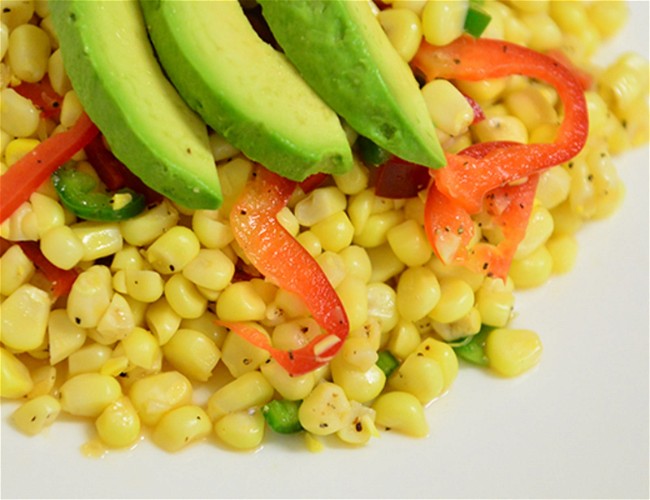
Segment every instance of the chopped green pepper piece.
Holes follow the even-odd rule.
[[[387,151],[379,146],[369,139],[363,136],[359,136],[356,142],[360,152],[363,163],[368,166],[377,166],[381,165],[390,159],[392,155]]]
[[[298,410],[302,401],[280,400],[273,400],[262,407],[262,412],[265,419],[269,426],[276,432],[283,434],[295,433],[303,430],[298,417]]]
[[[98,189],[98,182],[89,174],[73,168],[69,164],[65,164],[52,174],[53,184],[64,206],[81,218],[94,221],[117,221],[131,218],[143,211],[146,205],[145,197],[131,189],[125,188],[112,192],[103,191]]]
[[[481,366],[487,366],[489,361],[485,353],[484,347],[487,336],[493,328],[485,325],[483,325],[480,331],[470,338],[469,342],[464,343],[455,347],[454,348],[455,353],[461,358],[471,363]]]
[[[399,366],[399,361],[388,351],[379,351],[378,354],[378,358],[376,364],[384,373],[388,377],[392,374],[395,369]]]
[[[482,2],[470,0],[470,4],[466,16],[464,26],[464,31],[476,38],[480,37],[491,21],[491,16],[484,10],[480,6]]]

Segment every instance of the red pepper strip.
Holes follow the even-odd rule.
[[[558,49],[546,51],[546,55],[557,61],[569,69],[580,83],[584,91],[586,91],[592,88],[594,81],[593,76],[573,63],[565,53]]]
[[[43,274],[47,280],[51,282],[52,286],[52,292],[55,298],[68,294],[72,286],[78,275],[77,271],[73,269],[69,270],[65,270],[53,265],[42,253],[37,243],[32,241],[22,241],[18,243],[25,254]]]
[[[324,273],[313,258],[277,221],[276,213],[285,206],[296,186],[295,182],[288,180],[260,167],[255,170],[254,179],[247,186],[231,211],[230,221],[236,240],[253,265],[267,278],[283,288],[300,295],[314,318],[325,331],[306,345],[294,351],[284,351],[273,347],[266,336],[251,326],[240,323],[223,321],[218,323],[229,328],[253,344],[270,352],[271,356],[290,373],[296,375],[309,372],[329,362],[339,350],[348,334],[349,324],[343,305]]]
[[[462,36],[447,46],[435,47],[423,41],[411,64],[429,80],[439,78],[475,81],[520,74],[546,81],[555,87],[564,106],[564,120],[560,126],[554,143],[524,144],[503,148],[496,148],[481,158],[475,158],[460,154],[447,154],[447,166],[432,172],[438,189],[470,213],[477,213],[481,209],[484,196],[489,191],[513,181],[562,163],[576,155],[585,144],[588,130],[588,115],[582,87],[570,70],[551,58],[529,49],[503,41]]]
[[[41,186],[57,168],[70,159],[76,153],[87,145],[99,132],[88,116],[84,112],[71,129],[52,136],[45,140],[10,167],[8,171],[0,177],[0,223],[6,219]]]
[[[41,110],[41,117],[46,118],[53,118],[57,119],[60,115],[63,98],[53,90],[47,75],[41,81],[33,83],[29,82],[24,82],[13,88],[20,95],[31,100],[33,104]]]

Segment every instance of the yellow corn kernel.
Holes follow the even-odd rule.
[[[113,448],[123,448],[134,444],[140,435],[141,425],[140,419],[136,411],[128,397],[122,396],[107,406],[95,421],[95,427],[102,442],[106,445]]]
[[[342,282],[346,275],[345,264],[343,258],[337,253],[330,251],[325,251],[316,257],[316,261],[321,269],[322,269],[331,285],[335,288]]]
[[[48,60],[47,69],[47,74],[53,89],[58,95],[64,95],[72,89],[71,84],[64,67],[61,48],[60,48],[53,51]]]
[[[574,212],[569,201],[567,201],[555,207],[551,211],[554,221],[554,235],[561,234],[575,234],[582,225],[583,223],[583,218],[578,213]]]
[[[444,132],[452,136],[456,136],[461,134],[466,131],[474,119],[474,112],[467,100],[456,88],[452,83],[446,80],[439,79],[428,82],[421,90],[424,98],[431,118],[435,125]]]
[[[60,120],[62,128],[67,129],[73,126],[77,121],[83,111],[82,106],[76,93],[74,90],[69,90],[63,97],[63,101],[61,107],[61,111]]]
[[[336,433],[337,437],[346,443],[354,445],[364,445],[373,437],[380,437],[379,433],[375,425],[375,411],[368,407],[355,401],[351,401],[352,411],[349,420],[343,428]]]
[[[477,102],[482,103],[491,103],[500,97],[506,87],[506,79],[487,79],[486,80],[476,81],[454,81],[454,85],[464,94],[467,95]]]
[[[311,226],[311,231],[319,240],[323,249],[335,252],[339,252],[350,245],[352,241],[354,233],[354,227],[344,211],[339,211],[325,218]]]
[[[105,364],[100,369],[99,373],[103,375],[107,375],[113,377],[117,377],[121,375],[126,373],[129,369],[129,360],[125,356],[112,354],[114,356],[107,360]]]
[[[517,91],[510,93],[505,96],[504,102],[510,114],[518,118],[530,132],[531,131],[542,124],[556,124],[558,120],[558,116],[551,102],[547,100],[538,87],[528,87]]]
[[[431,257],[432,251],[426,235],[422,226],[412,219],[408,219],[398,225],[391,228],[387,233],[387,239],[390,246],[397,257],[409,267],[415,267],[424,265]]]
[[[29,393],[33,387],[33,381],[27,367],[13,354],[0,345],[0,396],[4,398],[13,399],[17,399],[22,397]]]
[[[393,430],[414,437],[424,437],[428,435],[429,431],[428,424],[425,417],[423,405],[420,402],[414,395],[407,392],[399,391],[393,391],[383,394],[378,397],[372,405],[376,413],[375,423],[379,426],[383,427],[387,430]]]
[[[377,17],[383,29],[386,33],[392,45],[404,61],[408,62],[413,58],[419,47],[423,36],[421,21],[417,14],[411,10],[400,8],[391,8],[380,11]]]
[[[439,299],[434,307],[428,314],[434,321],[442,323],[450,323],[459,319],[468,314],[474,304],[474,294],[471,286],[461,279],[448,278],[440,280],[439,287]]]
[[[603,37],[607,38],[612,36],[621,30],[628,20],[629,12],[626,2],[618,1],[603,1],[601,2],[591,2],[587,7],[587,15],[589,19]]]
[[[355,235],[362,232],[368,219],[372,212],[372,208],[375,197],[374,193],[372,189],[366,189],[350,197],[347,210],[348,215],[355,229]]]
[[[263,363],[269,358],[268,352],[251,344],[251,343],[244,339],[234,332],[229,332],[225,340],[222,349],[222,360],[230,372],[235,377],[239,377],[244,374],[257,369]]]
[[[520,19],[530,32],[530,38],[527,45],[532,49],[542,52],[560,47],[562,40],[562,33],[560,29],[553,19],[547,13],[526,13],[521,16]]]
[[[174,452],[179,450],[191,443],[202,439],[209,435],[212,429],[212,424],[208,416],[203,409],[194,405],[188,405],[176,408],[163,415],[156,425],[151,436],[153,442],[161,448],[169,452]]]
[[[319,239],[314,233],[309,230],[305,230],[307,231],[303,231],[297,235],[296,239],[307,251],[312,257],[317,257],[322,251],[322,247],[321,243]]]
[[[225,415],[218,420],[214,425],[214,430],[217,437],[226,444],[238,450],[251,450],[257,448],[262,442],[264,436],[265,422],[262,412],[257,409],[250,411],[239,411]]]
[[[0,304],[1,320],[0,339],[5,346],[15,351],[22,352],[35,349],[43,343],[47,327],[47,323],[51,302],[48,293],[30,284],[24,284],[19,287]]]
[[[273,345],[279,349],[286,350],[295,350],[307,344],[321,333],[321,329],[317,322],[312,318],[308,317],[303,317],[284,322],[279,324],[273,329],[272,340]]]
[[[546,247],[551,256],[552,262],[552,272],[555,274],[564,274],[570,271],[574,266],[577,257],[578,249],[578,244],[576,238],[572,235],[559,235],[551,238],[546,242]]]
[[[458,373],[458,360],[453,349],[449,344],[440,341],[430,337],[422,341],[416,350],[414,355],[422,355],[430,358],[438,362],[442,371],[444,383],[443,388],[443,392],[448,389],[456,378]]]
[[[332,377],[332,381],[342,388],[349,400],[364,403],[375,399],[382,391],[386,383],[386,377],[383,371],[373,363],[367,369],[362,369],[346,362],[344,356],[336,356],[330,365]]]
[[[103,315],[109,307],[113,295],[112,284],[112,277],[110,271],[106,266],[100,265],[94,265],[79,274],[72,287],[68,296],[67,309],[70,320],[80,327],[87,328],[96,327]]]
[[[250,176],[253,166],[252,162],[242,156],[238,156],[229,161],[218,166],[218,171],[222,189],[223,201],[220,210],[226,214],[230,213],[231,208],[246,184]]]
[[[354,276],[360,279],[365,283],[369,282],[372,271],[372,266],[368,254],[364,248],[356,245],[350,245],[339,252],[340,257],[343,259],[346,275]]]
[[[529,255],[546,242],[553,232],[553,219],[549,211],[540,205],[533,206],[533,208],[525,234],[515,253],[514,258],[519,259]]]
[[[54,365],[65,359],[82,347],[86,340],[86,330],[78,326],[71,321],[68,316],[66,310],[62,309],[51,310],[48,320],[47,334],[49,341],[49,347],[50,363]]]
[[[268,362],[263,363],[260,367],[261,372],[274,389],[280,394],[282,398],[295,401],[304,399],[313,389],[315,382],[313,373],[308,373],[301,375],[291,375],[280,365],[273,359],[269,359]]]
[[[19,245],[11,245],[0,258],[0,294],[6,296],[10,295],[21,286],[25,284],[31,279],[35,272],[35,268],[33,263],[24,253]]]
[[[0,93],[0,123],[2,123],[2,129],[12,136],[18,138],[23,138],[32,136],[36,131],[39,125],[40,113],[38,109],[29,99],[23,97],[14,90],[10,88],[4,88]],[[22,150],[26,153],[34,147],[33,143],[18,143],[21,145],[18,149]],[[32,146],[27,150],[28,144]],[[15,152],[11,154],[15,157]]]
[[[391,332],[386,348],[399,359],[404,359],[417,348],[421,341],[420,333],[414,323],[401,318],[395,327]]]
[[[91,417],[97,417],[103,412],[105,408],[119,398],[122,394],[120,385],[113,377],[96,373],[82,373],[74,376],[68,379],[60,388],[62,410],[72,415]]]
[[[6,166],[10,168],[20,159],[39,145],[40,141],[38,139],[28,138],[19,138],[11,140],[7,145],[4,154]]]
[[[227,223],[220,218],[220,211],[200,210],[196,210],[192,217],[192,228],[200,242],[204,247],[214,249],[220,249],[224,248],[233,241],[234,237],[231,229]]]
[[[629,108],[642,95],[648,91],[648,61],[638,54],[631,52],[627,52],[619,57],[614,63],[606,68],[597,78],[598,91],[610,108],[617,114]]]
[[[342,388],[337,385],[330,382],[321,382],[314,389],[303,401],[299,408],[299,420],[303,428],[309,432],[318,435],[327,435],[335,433],[343,428],[349,418],[351,411],[351,406],[349,401]]]
[[[60,268],[68,270],[76,266],[81,260],[85,258],[86,252],[85,246],[74,231],[68,226],[61,225],[52,228],[43,233],[40,243],[40,248],[44,255],[51,263]]]
[[[177,371],[169,371],[147,376],[134,382],[129,391],[128,395],[141,420],[145,425],[154,426],[164,414],[175,408],[191,404],[192,400],[192,385],[186,377]]]
[[[126,356],[131,364],[146,369],[153,369],[159,363],[162,352],[154,335],[150,332],[140,327],[135,327],[121,342]]]
[[[99,372],[105,364],[111,357],[112,352],[110,347],[96,343],[92,343],[80,348],[68,356],[68,374],[72,376],[83,373]]]
[[[511,265],[509,274],[517,288],[529,288],[539,286],[547,281],[552,272],[553,264],[552,257],[545,246],[541,246],[531,254],[521,259],[514,259]]]
[[[276,218],[280,225],[290,234],[295,237],[298,233],[300,226],[294,214],[289,208],[285,206],[276,213]]]
[[[265,318],[266,305],[263,299],[259,296],[250,282],[244,281],[233,283],[226,287],[217,299],[216,308],[217,314],[222,320],[229,321],[252,321],[261,320]]]
[[[185,277],[197,285],[212,290],[223,290],[231,282],[235,269],[233,262],[227,257],[225,253],[217,249],[201,249],[195,257],[184,268],[182,272]]]
[[[49,37],[46,32],[37,26],[30,24],[24,24],[15,28],[9,35],[9,45],[8,52],[11,62],[11,67],[16,77],[27,82],[37,82],[41,80],[47,71],[48,60],[51,52],[51,45]]]
[[[0,236],[10,241],[27,241],[38,240],[38,224],[30,202],[24,202],[14,211],[12,215],[3,221],[0,225]]]
[[[468,2],[464,0],[439,0],[427,2],[422,12],[422,23],[423,35],[427,42],[433,45],[445,45],[451,42],[460,36],[463,32],[464,24],[468,7]]]
[[[540,175],[536,194],[536,198],[542,206],[549,210],[557,206],[567,199],[570,191],[571,181],[571,175],[561,166],[555,166],[545,171]]]
[[[397,294],[397,307],[401,317],[410,321],[415,321],[420,319],[430,313],[438,303],[441,297],[441,288],[435,274],[428,267],[410,267],[401,274],[396,290]]]
[[[239,154],[239,150],[230,144],[225,138],[213,131],[211,131],[209,135],[209,143],[211,151],[215,161],[218,162],[231,159]]]
[[[195,285],[181,274],[174,274],[167,281],[164,286],[164,295],[169,304],[181,318],[198,318],[207,310],[207,299],[200,293]]]
[[[168,230],[154,241],[147,250],[146,257],[154,269],[162,274],[169,274],[182,271],[187,264],[198,255],[200,248],[200,243],[197,237],[190,229],[183,226],[175,226]]]
[[[333,175],[333,179],[336,185],[341,192],[347,195],[354,195],[363,191],[368,187],[369,173],[368,168],[359,160],[355,159],[352,168],[347,172],[343,174]]]
[[[439,363],[433,359],[414,352],[407,357],[396,371],[393,373],[388,381],[388,386],[393,390],[406,392],[412,394],[425,406],[442,394],[445,383],[442,370]]]
[[[347,202],[344,194],[339,191],[336,187],[325,187],[315,189],[305,198],[299,201],[295,206],[294,211],[296,218],[301,226],[310,227],[320,221],[338,212],[345,210]]]
[[[199,331],[206,335],[221,349],[225,341],[228,331],[226,327],[216,324],[217,319],[217,315],[207,310],[203,315],[198,318],[188,319],[182,319],[180,325],[183,328],[187,328]]]
[[[207,405],[207,410],[208,414],[213,421],[217,421],[226,414],[234,412],[246,410],[263,405],[271,400],[273,396],[274,388],[267,380],[263,374],[258,371],[251,371],[240,376],[216,391],[209,399]]]
[[[447,342],[451,342],[465,337],[473,335],[479,332],[481,327],[481,316],[477,307],[472,307],[468,314],[453,322],[447,323],[432,322],[432,326],[437,335]]]
[[[50,365],[42,365],[32,370],[31,374],[33,383],[33,389],[26,395],[29,400],[43,395],[48,394],[52,391],[57,380],[57,368]]]
[[[367,286],[368,308],[368,318],[376,321],[379,326],[381,333],[387,333],[396,325],[399,318],[396,299],[396,293],[394,289],[388,285],[383,283],[372,283]]]
[[[158,272],[152,270],[127,268],[124,272],[126,291],[129,296],[139,301],[147,303],[156,302],[163,294],[165,290],[165,284],[163,279]]]
[[[109,256],[120,250],[124,244],[118,223],[109,223],[85,221],[72,225],[71,227],[76,236],[82,243],[84,247],[84,256],[82,260],[87,261],[91,261]]]
[[[367,253],[371,263],[371,271],[370,282],[384,282],[398,275],[407,266],[397,257],[388,243],[375,248],[367,249]]]
[[[22,432],[28,435],[35,435],[41,432],[47,426],[51,425],[58,416],[61,410],[61,406],[58,400],[52,396],[45,394],[32,399],[24,403],[12,413],[11,418],[14,425]]]
[[[367,370],[373,366],[377,360],[377,355],[376,350],[373,346],[369,338],[362,336],[348,336],[340,350],[339,357],[351,367],[360,370]]]
[[[342,303],[348,318],[350,331],[360,328],[366,321],[368,317],[368,304],[367,287],[365,283],[359,279],[352,276],[346,276],[340,284],[336,287],[336,291]]]
[[[489,361],[489,366],[503,376],[512,377],[519,375],[537,365],[542,353],[542,344],[537,334],[531,330],[500,328],[490,332],[485,342],[485,351]]]
[[[121,232],[125,241],[134,246],[145,246],[150,244],[165,232],[175,226],[179,218],[178,210],[169,202],[165,200],[161,203],[153,207],[148,209],[136,216],[119,223]]]
[[[221,353],[219,349],[210,338],[201,332],[189,329],[182,328],[177,330],[171,338],[162,348],[165,358],[179,371],[189,377],[201,381],[207,381],[212,374],[212,371],[220,359]]]
[[[528,144],[528,132],[523,122],[518,118],[514,116],[496,116],[483,120],[472,127],[473,132],[478,142],[505,141],[510,141],[524,144]]]
[[[390,210],[385,212],[370,214],[365,222],[361,231],[357,232],[355,227],[355,235],[353,239],[354,243],[363,247],[370,248],[378,247],[387,241],[387,234],[390,229],[404,221],[403,211],[397,210]]]
[[[459,279],[467,283],[473,291],[478,290],[483,283],[485,276],[481,273],[471,271],[464,267],[451,264],[450,265],[444,264],[439,258],[433,257],[426,265],[435,273],[439,280],[448,278]],[[475,231],[480,233],[480,228],[475,226]]]
[[[116,292],[112,297],[108,307],[100,319],[95,329],[90,331],[89,334],[96,342],[106,345],[110,345],[124,338],[132,331],[135,326],[135,320],[129,304],[123,296]]]

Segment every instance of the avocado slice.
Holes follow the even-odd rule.
[[[164,75],[151,46],[137,0],[117,1],[105,0],[57,0],[49,3],[53,23],[60,42],[65,67],[74,88],[86,112],[102,132],[115,155],[147,185],[183,206],[196,209],[215,209],[220,205],[222,198],[217,170],[209,146],[207,126],[185,103]]]
[[[299,181],[316,172],[343,173],[352,167],[352,152],[338,116],[305,82],[284,55],[274,49],[257,35],[237,0],[214,1],[140,0],[151,39],[159,59],[167,74],[185,100],[207,123],[247,156],[285,177]]]
[[[296,0],[290,1],[258,0],[262,7],[262,13],[278,43],[306,80],[336,112],[344,118],[353,129],[395,155],[408,161],[434,168],[444,165],[445,158],[416,80],[408,65],[393,48],[367,1],[333,0]]]

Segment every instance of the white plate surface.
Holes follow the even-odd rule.
[[[164,453],[144,441],[130,452],[112,453],[100,459],[85,459],[78,450],[91,434],[91,428],[60,421],[42,435],[30,438],[18,434],[8,423],[11,405],[1,405],[1,498],[129,498],[298,497],[559,498],[648,498],[649,261],[648,148],[643,148],[616,160],[628,189],[624,205],[614,217],[588,226],[579,233],[580,251],[577,267],[569,276],[555,277],[539,290],[518,294],[516,325],[539,331],[545,348],[541,364],[525,376],[508,381],[465,366],[450,393],[427,409],[432,435],[419,441],[387,433],[364,449],[329,447],[321,454],[308,454],[299,440],[274,439],[257,453],[231,453],[212,445],[201,444],[174,456]],[[614,54],[631,49],[648,56],[648,1],[633,2],[630,27],[603,52],[601,60],[612,60]]]

